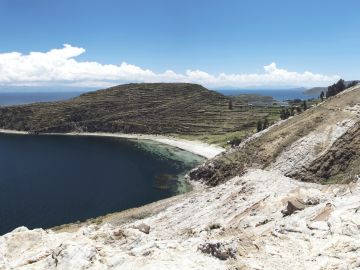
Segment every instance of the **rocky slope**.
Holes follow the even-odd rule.
[[[360,269],[360,186],[358,170],[358,125],[360,113],[360,87],[354,87],[303,114],[284,121],[250,138],[238,147],[210,161],[191,174],[213,187],[197,185],[195,190],[187,194],[161,201],[145,207],[115,214],[77,226],[64,227],[60,230],[29,230],[21,228],[0,237],[0,269],[201,269],[340,269]],[[345,182],[346,184],[324,185],[294,180]]]
[[[360,148],[358,136],[360,123],[359,119],[360,113],[360,86],[355,86],[307,111],[285,121],[281,121],[264,132],[258,134],[235,149],[208,162],[203,166],[191,173],[192,179],[202,179],[212,186],[245,172],[247,168],[276,169],[286,175],[302,181],[309,181],[323,183],[348,183],[355,179],[360,172],[360,167],[355,165],[360,163]]]
[[[125,221],[115,216],[100,225],[85,225],[71,232],[56,232],[41,229],[31,230],[20,228],[0,238],[0,269],[198,269],[358,269],[360,265],[360,191],[359,184],[323,186],[316,184],[300,182],[286,177],[276,171],[250,170],[245,175],[231,179],[225,183],[209,189],[202,189],[174,199],[161,212],[139,220]]]

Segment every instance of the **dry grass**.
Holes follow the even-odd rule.
[[[50,102],[0,108],[0,128],[27,131],[38,133],[95,132],[110,132],[153,134],[170,134],[222,145],[235,137],[244,138],[255,131],[257,121],[267,118],[271,121],[279,119],[279,108],[259,108],[247,106],[241,99],[233,102],[233,108],[229,109],[230,98],[214,91],[210,91],[199,85],[179,83],[169,84],[161,83],[159,84],[130,84],[117,86],[107,89],[84,94],[76,98],[60,102]]]
[[[358,122],[357,116],[345,110],[346,106],[353,106],[360,103],[360,86],[356,86],[353,91],[348,91],[332,98],[315,107],[310,109],[299,115],[293,117],[272,128],[261,136],[249,142],[243,147],[210,161],[204,166],[191,174],[194,179],[204,178],[211,186],[223,182],[232,177],[243,173],[247,168],[252,167],[265,168],[270,164],[288,147],[301,138],[316,130],[320,131],[329,126],[332,126],[345,119],[351,118]],[[360,147],[354,138],[359,137],[357,133],[349,134],[347,141],[343,142],[344,145],[339,144],[338,149],[334,149],[334,151],[346,150],[345,146],[350,144],[356,153],[348,160],[335,159],[331,161],[336,164],[340,162],[344,163],[344,166],[337,166],[333,171],[328,178],[323,175],[316,176],[312,176],[306,181],[327,182],[335,183],[344,182],[348,182],[352,176],[350,162],[358,162],[358,154],[360,154]],[[208,169],[206,178],[201,170],[211,164],[215,164],[212,169]]]

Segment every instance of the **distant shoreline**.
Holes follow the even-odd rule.
[[[250,95],[267,96],[269,97],[269,96],[278,101],[292,100],[295,99],[307,100],[313,98],[317,98],[319,94],[315,93],[305,93],[306,88],[300,88],[298,89],[243,89],[235,90],[237,89],[229,90],[218,90],[216,91],[226,96]]]
[[[149,140],[172,146],[192,153],[201,156],[205,158],[210,159],[225,151],[225,149],[219,146],[213,145],[198,141],[193,141],[181,139],[169,136],[158,135],[136,134],[113,133],[97,132],[91,133],[83,132],[85,133],[77,132],[73,132],[69,133],[44,133],[40,135],[55,135],[78,136],[87,136],[108,137],[129,139],[144,140]],[[30,132],[12,130],[0,129],[0,133],[9,134],[27,135]]]

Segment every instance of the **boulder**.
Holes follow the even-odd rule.
[[[137,229],[142,232],[146,234],[149,234],[150,230],[150,226],[144,223],[141,223],[141,224],[134,227],[136,229]]]

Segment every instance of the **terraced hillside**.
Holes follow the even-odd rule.
[[[301,114],[279,122],[267,130],[257,134],[236,148],[210,161],[191,173],[193,180],[202,179],[211,185],[216,185],[244,172],[249,168],[256,168],[279,171],[283,175],[303,181],[326,183],[346,183],[356,180],[360,177],[360,84],[329,99],[315,107],[308,110]]]
[[[219,135],[238,131],[253,130],[258,120],[269,116],[269,112],[258,109],[250,109],[240,101],[233,101],[230,107],[230,98],[216,92],[208,90],[200,85],[180,83],[159,83],[155,84],[127,84],[85,94],[67,101],[57,102],[38,103],[27,105],[4,107],[0,108],[0,128],[7,129],[28,131],[36,133],[50,133],[78,131],[82,132],[112,132],[158,134],[176,134],[190,136],[202,136],[206,134]]]

